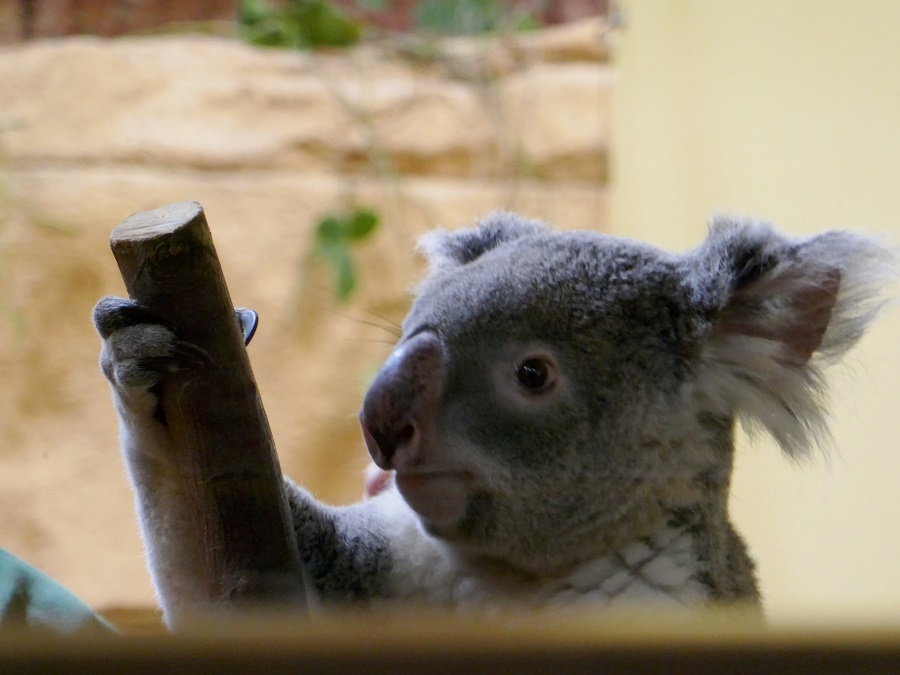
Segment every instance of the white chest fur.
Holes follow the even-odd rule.
[[[584,563],[563,574],[536,579],[505,570],[495,565],[485,565],[462,560],[444,545],[421,531],[413,514],[394,490],[377,498],[390,524],[389,536],[395,556],[391,579],[392,593],[395,597],[466,608],[488,608],[514,604],[537,608],[639,606],[690,606],[700,604],[708,599],[707,591],[695,579],[698,566],[689,532],[663,527],[656,535],[633,542],[619,551]]]
[[[687,532],[665,528],[653,537],[630,544],[621,551],[583,564],[567,575],[543,583],[541,590],[546,596],[544,604],[552,606],[595,605],[599,606],[661,604],[693,606],[708,599],[707,593],[695,578],[697,563],[690,536]]]

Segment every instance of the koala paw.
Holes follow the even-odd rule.
[[[93,322],[103,341],[100,363],[102,371],[118,392],[127,407],[148,412],[155,411],[157,397],[151,389],[162,380],[166,373],[189,367],[201,367],[209,362],[209,357],[202,349],[179,339],[157,316],[136,302],[114,297],[106,297],[99,301],[93,311]]]

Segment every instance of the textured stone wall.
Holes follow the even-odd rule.
[[[514,41],[447,41],[423,54],[408,43],[365,46],[344,54],[305,54],[260,50],[227,39],[191,36],[116,39],[76,38],[0,47],[0,435],[0,545],[45,569],[95,606],[152,604],[152,594],[142,558],[128,482],[117,449],[116,422],[106,386],[97,368],[98,342],[89,321],[91,306],[103,294],[122,294],[122,284],[107,245],[110,229],[132,212],[190,198],[204,204],[235,303],[258,309],[262,324],[249,352],[285,471],[329,502],[356,500],[367,461],[354,418],[366,385],[395,337],[381,326],[401,321],[420,268],[413,251],[415,236],[433,226],[459,227],[496,208],[513,208],[571,229],[604,227],[609,100],[612,83],[600,21],[588,21],[521,36]],[[351,200],[374,207],[384,217],[380,230],[360,250],[360,293],[346,306],[335,303],[326,271],[308,263],[312,229],[320,215]]]

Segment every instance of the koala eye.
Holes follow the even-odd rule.
[[[552,364],[542,358],[529,358],[520,363],[516,370],[517,379],[520,385],[531,393],[544,393],[554,386],[556,379],[555,370]]]

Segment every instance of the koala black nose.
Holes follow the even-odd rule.
[[[368,391],[359,417],[368,450],[374,462],[382,469],[408,469],[421,462],[434,433],[436,412],[444,388],[446,373],[442,344],[437,335],[431,332],[421,332],[397,347],[379,372]]]

